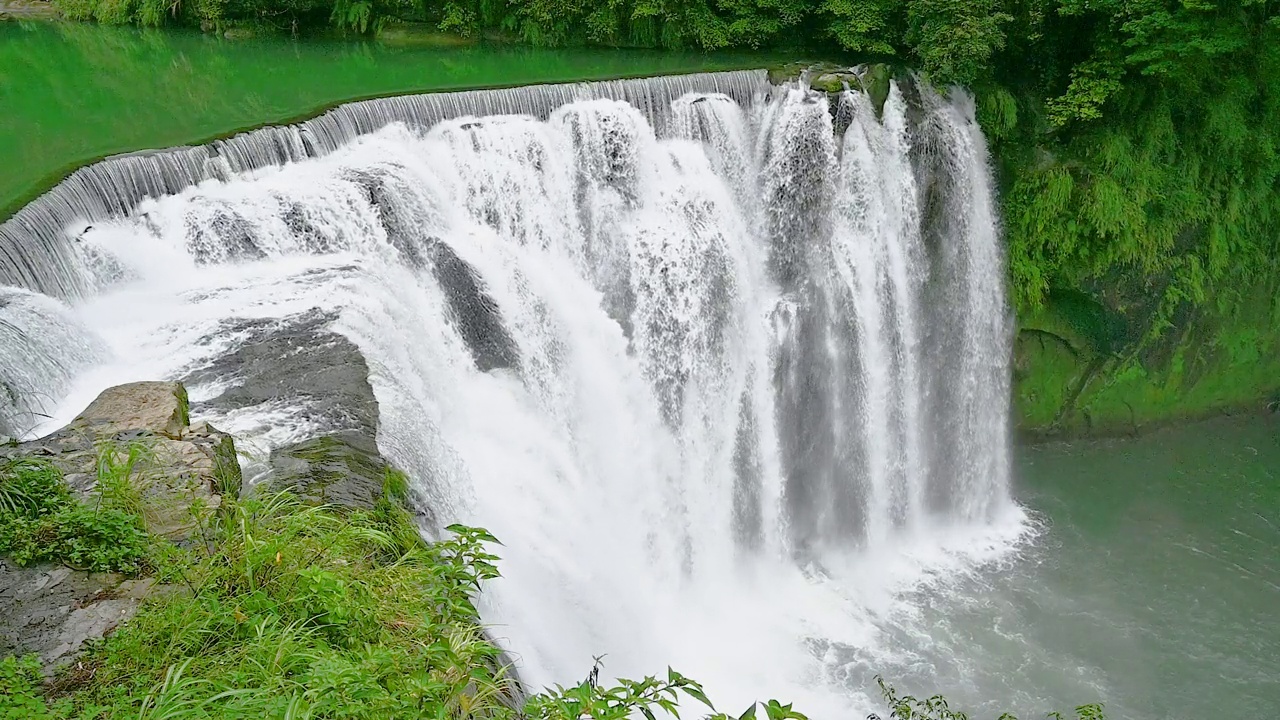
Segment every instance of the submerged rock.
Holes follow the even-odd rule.
[[[53,3],[42,0],[0,0],[0,21],[9,20],[21,21],[34,20],[55,20],[61,18],[61,13]]]
[[[444,48],[455,48],[475,45],[479,39],[440,31],[435,24],[403,22],[385,25],[376,32],[376,40],[387,45],[399,47]]]

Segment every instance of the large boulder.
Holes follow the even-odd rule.
[[[73,422],[45,438],[0,448],[0,457],[46,458],[61,470],[73,494],[84,502],[94,498],[103,472],[127,472],[144,503],[148,531],[182,542],[197,526],[189,509],[195,501],[214,509],[220,504],[222,495],[239,493],[241,475],[233,438],[204,423],[189,425],[187,392],[182,384],[175,382],[138,382],[106,389]]]
[[[110,388],[104,391],[71,423],[70,427],[88,430],[100,438],[134,432],[148,432],[173,439],[180,439],[189,425],[189,405],[186,390],[179,382],[139,382]]]

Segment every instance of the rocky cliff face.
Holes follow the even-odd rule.
[[[1154,309],[1111,288],[1053,291],[1042,309],[1020,317],[1014,357],[1014,406],[1018,430],[1027,438],[1092,435],[1130,435],[1170,422],[1236,412],[1277,412],[1280,408],[1280,311],[1275,288],[1261,282],[1233,312],[1225,314],[1211,306],[1183,308],[1169,327],[1153,328]]]

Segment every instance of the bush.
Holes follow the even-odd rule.
[[[55,512],[68,502],[69,495],[60,471],[50,462],[23,458],[0,461],[0,516],[13,515],[34,518]]]
[[[51,713],[39,692],[39,686],[41,679],[39,659],[34,656],[23,658],[8,657],[0,660],[0,720],[55,720],[56,716]]]
[[[889,720],[969,720],[968,714],[951,709],[948,701],[942,695],[936,695],[923,699],[901,694],[877,675],[877,679],[883,697],[889,709]],[[1073,716],[1074,720],[1105,720],[1102,704],[1087,704],[1076,707]],[[1051,720],[1068,720],[1068,717],[1056,712],[1052,712],[1046,716]],[[1018,720],[1015,716],[1008,713],[1002,713],[997,720]],[[881,720],[877,714],[868,715],[868,720]]]
[[[36,519],[16,518],[0,526],[0,552],[9,552],[20,567],[44,561],[57,561],[75,569],[102,572],[139,573],[143,568],[147,552],[148,537],[138,526],[138,518],[112,509],[94,509],[72,502],[56,513]]]
[[[98,572],[138,573],[143,569],[148,545],[147,534],[141,530],[139,516],[108,507],[90,508],[72,499],[58,469],[46,461],[22,459],[6,463],[0,470],[0,553],[7,553],[19,567],[46,561],[57,561],[74,568]]]

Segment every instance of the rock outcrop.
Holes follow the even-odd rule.
[[[276,450],[271,457],[271,489],[276,490],[289,490],[306,502],[333,505],[348,509],[373,509],[383,495],[387,474],[391,469],[370,439],[358,433],[338,433],[317,438]]]
[[[119,574],[76,571],[60,565],[44,565],[26,568],[17,567],[0,558],[0,656],[38,654],[47,674],[72,659],[89,640],[101,638],[135,614],[141,601],[154,587],[152,578],[128,579]]]
[[[314,310],[286,318],[230,320],[219,329],[219,336],[233,335],[242,338],[233,351],[190,373],[185,382],[226,386],[221,394],[197,404],[201,411],[225,413],[277,403],[304,411],[308,426],[318,430],[315,437],[273,449],[261,473],[252,479],[260,488],[291,491],[307,502],[329,504],[349,509],[372,509],[384,493],[384,482],[392,465],[381,455],[377,445],[378,403],[368,379],[369,369],[358,347],[349,339],[331,329],[335,316]],[[426,512],[417,511],[424,527],[434,528]]]
[[[218,507],[222,494],[239,492],[241,476],[233,439],[204,423],[190,426],[186,388],[177,382],[140,382],[105,389],[73,422],[45,438],[0,448],[0,457],[30,457],[47,459],[60,469],[74,496],[85,502],[93,497],[104,468],[128,468],[147,508],[148,531],[181,542],[196,526],[188,508],[197,500],[208,507]]]
[[[239,339],[235,349],[190,372],[183,380],[189,385],[216,384],[227,388],[215,397],[197,404],[198,410],[222,414],[270,404],[277,404],[305,411],[308,425],[319,428],[321,433],[350,432],[360,434],[373,443],[378,421],[378,405],[368,379],[369,370],[358,348],[348,339],[329,328],[336,316],[325,312],[314,311],[278,319],[237,319],[225,321],[207,341],[214,342],[219,338],[234,337]]]
[[[803,81],[813,90],[828,94],[832,99],[832,112],[838,111],[837,96],[847,88],[853,90],[863,90],[868,94],[877,113],[881,113],[890,91],[890,85],[894,72],[890,66],[880,63],[850,67],[824,63],[795,62],[769,69],[770,83],[781,84],[797,80]]]
[[[43,439],[0,447],[0,458],[44,458],[60,469],[74,496],[83,501],[93,500],[103,473],[127,471],[141,498],[148,531],[183,543],[195,528],[192,507],[197,502],[208,508],[218,507],[224,494],[238,494],[241,476],[233,439],[203,423],[190,426],[186,390],[179,382],[141,382],[107,389],[71,424]],[[83,572],[54,564],[23,568],[0,558],[0,655],[38,653],[47,673],[71,659],[89,640],[100,638],[134,614],[142,599],[154,590],[152,578],[129,579],[119,574]]]

